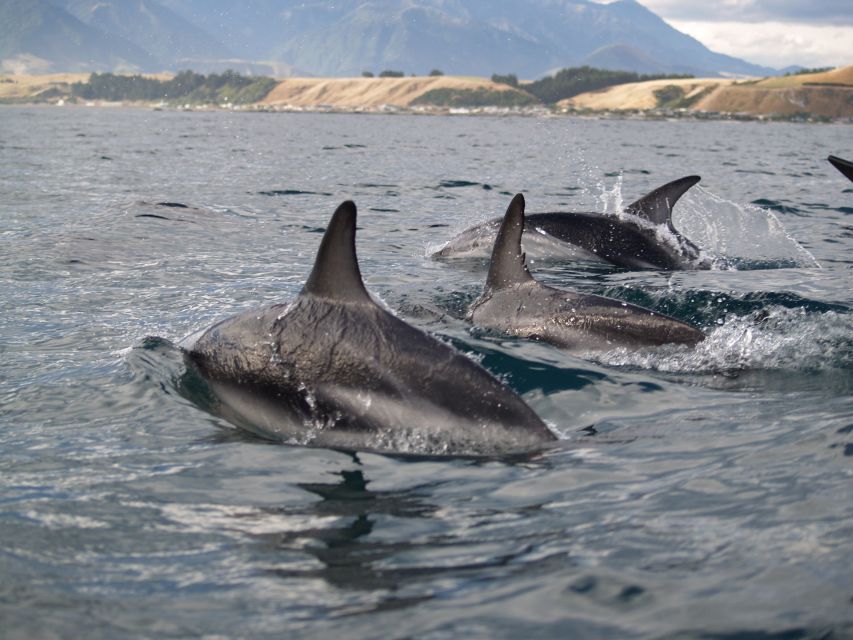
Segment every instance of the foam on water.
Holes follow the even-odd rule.
[[[635,350],[621,348],[595,356],[595,360],[608,365],[637,367],[667,372],[697,372],[720,373],[754,369],[807,371],[833,369],[850,369],[853,365],[853,320],[850,316],[831,311],[816,313],[800,308],[774,306],[742,316],[730,314],[708,333],[706,339],[694,348],[668,346]]]

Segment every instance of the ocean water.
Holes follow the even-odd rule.
[[[853,128],[846,126],[712,122],[313,114],[189,113],[102,109],[6,108],[0,110],[0,560],[0,636],[7,638],[227,637],[450,638],[853,638],[853,225],[853,185],[824,161],[827,155],[853,156]],[[183,363],[171,344],[227,315],[290,298],[300,290],[332,210],[347,197],[359,205],[358,253],[368,289],[400,317],[462,350],[520,393],[563,440],[555,450],[526,461],[410,458],[273,445],[232,428],[179,394]],[[532,270],[543,283],[641,303],[703,327],[709,338],[694,351],[669,347],[576,358],[544,344],[498,336],[465,324],[464,313],[486,278],[483,259],[436,261],[426,255],[472,223],[503,213],[513,193],[524,191],[529,212],[562,209],[612,212],[661,184],[690,173],[703,178],[676,206],[675,225],[714,259],[715,270],[691,272],[629,272],[594,263],[533,261]]]

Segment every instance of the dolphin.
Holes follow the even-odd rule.
[[[853,181],[853,162],[848,161],[836,156],[830,155],[827,159],[831,164],[850,180]]]
[[[435,455],[509,455],[539,451],[558,439],[520,397],[481,367],[446,344],[405,323],[372,300],[363,283],[355,251],[356,206],[348,200],[337,208],[322,240],[312,270],[301,292],[288,304],[276,304],[221,320],[184,347],[185,359],[204,378],[216,399],[212,410],[232,422],[263,437],[287,443],[336,449]]]
[[[687,176],[657,188],[625,209],[626,216],[612,216],[583,212],[564,212],[532,213],[527,216],[528,229],[523,238],[524,247],[532,254],[554,257],[595,259],[630,269],[691,270],[711,268],[711,262],[701,255],[699,248],[676,230],[672,223],[672,208],[681,196],[702,178],[698,176]],[[493,245],[494,237],[501,223],[500,217],[469,227],[430,257],[443,258],[474,254]]]
[[[510,203],[496,238],[484,292],[469,308],[468,319],[476,325],[497,330],[507,334],[539,339],[575,353],[585,353],[623,347],[635,348],[673,343],[694,346],[706,337],[701,331],[676,319],[639,306],[602,296],[582,294],[544,286],[533,278],[526,266],[521,244],[524,223],[524,197],[518,193]]]

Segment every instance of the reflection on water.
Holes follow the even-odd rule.
[[[283,578],[321,578],[334,587],[343,589],[382,590],[393,594],[414,575],[412,571],[383,567],[383,562],[396,555],[404,553],[414,545],[410,542],[385,542],[371,538],[379,516],[404,519],[429,518],[436,508],[424,503],[416,488],[405,492],[387,491],[371,492],[362,470],[341,470],[338,483],[299,483],[300,487],[320,497],[306,515],[321,517],[335,516],[341,523],[333,527],[284,532],[269,542],[279,548],[306,552],[318,560],[323,568],[304,571],[277,569],[273,573]],[[415,603],[426,598],[421,597],[408,603]],[[406,606],[401,601],[394,606]],[[388,606],[387,597],[382,606]]]

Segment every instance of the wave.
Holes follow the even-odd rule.
[[[621,348],[593,356],[593,360],[612,366],[627,366],[673,373],[725,373],[760,369],[799,371],[853,370],[853,317],[835,311],[811,312],[803,308],[772,307],[755,311],[743,316],[732,314],[718,321],[719,325],[707,333],[707,339],[692,349],[670,346],[636,350]]]

